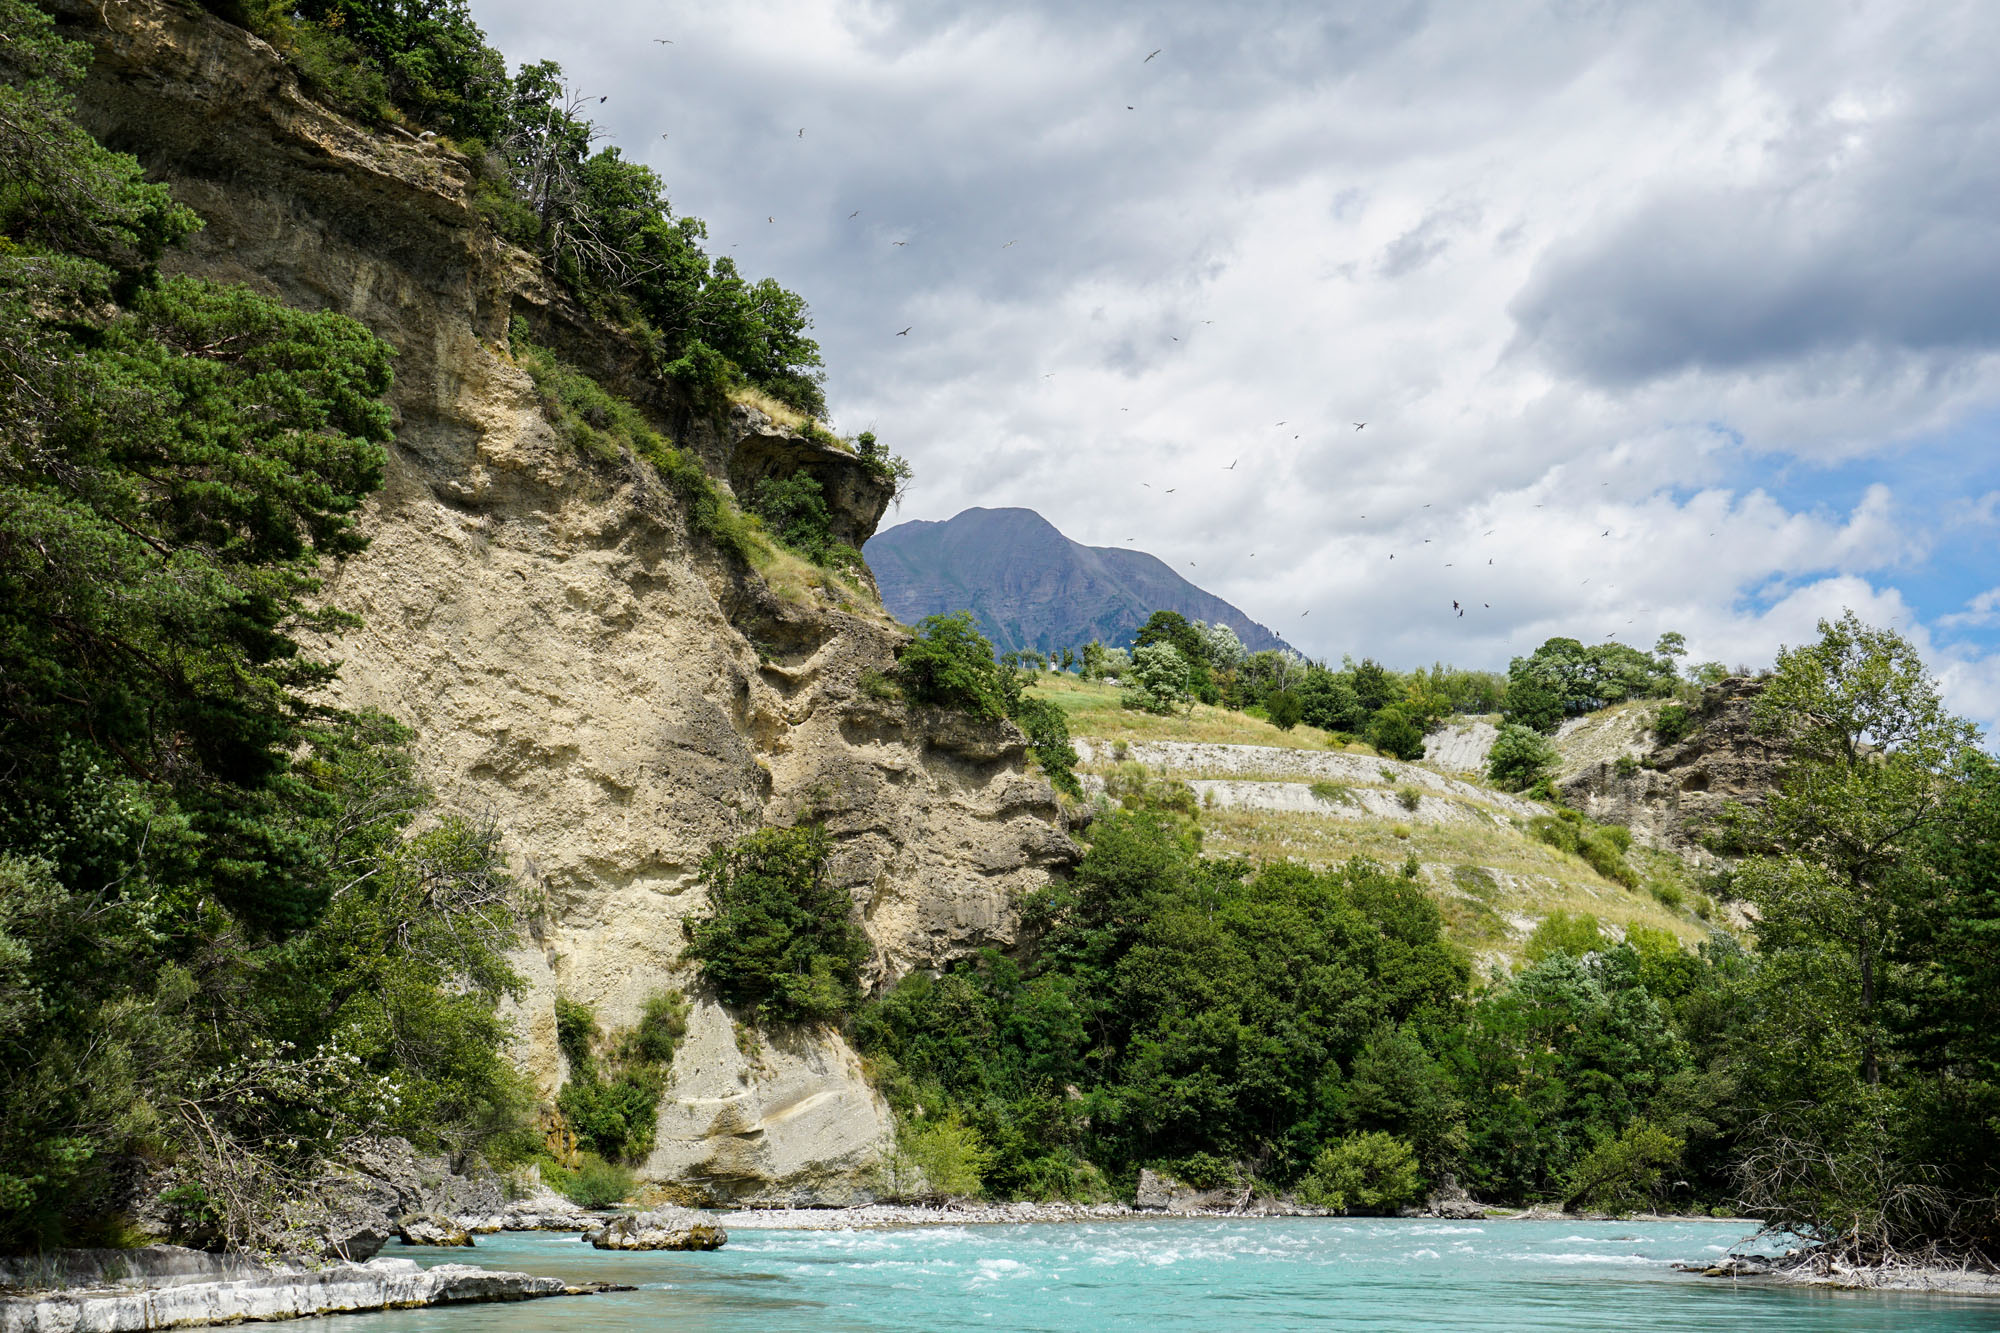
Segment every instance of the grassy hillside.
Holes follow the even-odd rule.
[[[1163,780],[1186,784],[1197,812],[1208,854],[1245,856],[1261,861],[1296,860],[1321,869],[1361,855],[1391,866],[1415,857],[1423,883],[1442,906],[1455,939],[1470,951],[1482,969],[1516,965],[1537,924],[1552,912],[1589,913],[1618,935],[1633,924],[1665,929],[1692,946],[1714,928],[1696,910],[1708,910],[1676,858],[1634,847],[1625,858],[1639,880],[1635,889],[1613,881],[1582,859],[1534,836],[1534,821],[1554,808],[1494,789],[1456,764],[1398,761],[1360,744],[1337,745],[1326,733],[1302,725],[1287,731],[1243,713],[1198,704],[1188,716],[1159,716],[1120,707],[1118,687],[1045,674],[1032,691],[1062,708],[1075,738],[1088,790],[1094,796]],[[1635,730],[1630,714],[1650,707],[1625,705],[1577,729],[1588,736]]]

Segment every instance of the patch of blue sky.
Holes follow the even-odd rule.
[[[1869,454],[1827,464],[1794,456],[1734,451],[1723,483],[1740,494],[1759,488],[1788,510],[1839,518],[1853,513],[1871,486],[1884,485],[1891,491],[1894,521],[1912,538],[1910,559],[1881,568],[1840,570],[1831,553],[1823,569],[1798,569],[1743,594],[1743,605],[1764,607],[1811,578],[1848,571],[1894,587],[1942,642],[2000,647],[2000,625],[1938,626],[1941,621],[2000,583],[2000,411],[1992,411],[1932,435]]]

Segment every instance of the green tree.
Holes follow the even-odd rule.
[[[869,949],[846,889],[828,880],[829,839],[824,829],[814,825],[788,829],[767,828],[712,850],[701,864],[697,878],[707,891],[714,910],[711,917],[695,924],[685,956],[700,964],[703,976],[725,1002],[752,1009],[761,1022],[834,1022],[854,1007],[860,998],[859,973]]]
[[[1159,714],[1170,713],[1189,699],[1190,670],[1187,661],[1175,647],[1164,641],[1134,649],[1133,664],[1121,696],[1123,706]]]
[[[955,708],[979,718],[997,721],[1007,715],[1007,693],[989,641],[980,634],[969,611],[927,617],[919,624],[920,633],[901,649],[894,673],[909,698],[918,703]]]
[[[1368,742],[1378,750],[1393,757],[1409,761],[1421,759],[1425,755],[1424,730],[1401,706],[1393,705],[1374,714],[1368,728]]]
[[[1560,758],[1553,746],[1538,732],[1529,726],[1510,722],[1502,726],[1489,753],[1488,778],[1504,790],[1519,791],[1532,787],[1555,772]]]
[[[1850,611],[1836,621],[1820,621],[1818,642],[1781,651],[1774,674],[1755,703],[1755,722],[1788,756],[1776,788],[1744,822],[1760,853],[1745,865],[1738,882],[1760,910],[1759,938],[1766,950],[1812,948],[1821,941],[1840,944],[1852,961],[1853,994],[1847,1005],[1859,1040],[1861,1076],[1871,1085],[1881,1080],[1883,956],[1895,949],[1927,886],[1912,862],[1926,835],[1953,816],[1955,791],[1951,778],[1977,740],[1973,725],[1951,714],[1913,646],[1893,631],[1869,628]]]

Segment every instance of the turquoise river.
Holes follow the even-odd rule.
[[[632,1284],[637,1290],[587,1297],[314,1320],[314,1333],[390,1333],[555,1330],[657,1330],[680,1333],[716,1330],[1206,1330],[1570,1330],[2000,1330],[2000,1300],[1832,1291],[1703,1278],[1674,1271],[1673,1262],[1711,1259],[1747,1235],[1741,1224],[1693,1222],[1445,1222],[1418,1220],[1203,1219],[974,1226],[855,1232],[734,1230],[726,1248],[709,1254],[601,1253],[567,1235],[521,1233],[482,1237],[475,1252],[391,1248],[385,1254]]]

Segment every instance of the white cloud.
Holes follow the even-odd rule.
[[[2000,626],[2000,587],[1995,587],[1977,595],[1969,600],[1962,611],[1940,617],[1937,623],[1943,628],[1958,628]]]
[[[1499,665],[1552,632],[1644,642],[1672,627],[1705,656],[1756,662],[1843,605],[1921,630],[1908,599],[1947,523],[1913,512],[1904,469],[1935,438],[2000,402],[2000,158],[2000,11],[1984,5],[1390,6],[970,6],[877,0],[762,0],[661,15],[637,0],[553,8],[528,0],[477,0],[476,14],[512,58],[555,56],[583,86],[612,94],[602,113],[627,152],[659,166],[680,209],[709,219],[716,249],[803,292],[813,304],[838,425],[873,429],[918,467],[903,518],[945,518],[972,504],[1032,506],[1077,540],[1147,549],[1314,653]],[[1839,504],[1789,502],[1756,462],[1860,460],[1880,481]],[[1986,658],[1949,667],[1976,698]],[[1970,505],[1968,523],[1991,522],[1996,492]]]

